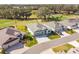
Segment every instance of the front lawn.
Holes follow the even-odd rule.
[[[78,40],[75,41],[79,42],[79,38]]]
[[[48,36],[48,38],[52,40],[60,38],[60,36],[58,34],[54,33],[53,34]]]
[[[66,54],[69,50],[69,49],[74,48],[75,48],[75,47],[69,44],[65,44],[60,46],[58,46],[51,49],[56,53],[59,52],[63,52],[63,50]]]
[[[66,33],[71,34],[77,33],[75,31],[71,29],[67,29],[66,32]]]

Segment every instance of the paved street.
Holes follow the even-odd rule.
[[[56,46],[67,43],[68,42],[73,41],[79,38],[79,33],[76,33],[72,35],[66,37],[60,38],[56,40],[45,42],[34,46],[24,52],[23,54],[38,54],[46,50],[47,49],[51,48],[52,47]]]
[[[55,54],[53,50],[52,49],[48,49],[44,51],[39,54]]]

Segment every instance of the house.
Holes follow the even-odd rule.
[[[47,28],[47,27],[42,24],[28,24],[27,27],[30,33],[31,32],[34,36],[38,36],[36,37],[41,36],[46,36],[51,34],[52,32],[52,30]]]
[[[53,30],[51,31],[53,31],[59,34],[62,34],[63,29],[64,31],[64,26],[61,24],[57,22],[52,21],[44,24],[49,28]]]
[[[0,31],[0,48],[6,49],[18,43],[19,43],[20,39],[21,38],[24,36],[18,36],[23,34],[22,33],[14,28],[13,27],[9,27],[1,30]]]
[[[59,24],[61,24],[64,28],[65,29],[77,29],[79,26],[79,19],[77,18],[71,18],[73,19],[63,20],[65,21],[60,21]]]

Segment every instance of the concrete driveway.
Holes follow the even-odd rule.
[[[36,37],[36,40],[38,41],[38,45],[40,43],[46,42],[50,40],[48,37]]]

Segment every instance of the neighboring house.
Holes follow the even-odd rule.
[[[73,18],[71,19],[58,22],[63,25],[64,29],[68,29],[66,28],[73,29],[77,29],[79,26],[79,19],[77,18]]]
[[[20,39],[20,38],[24,37],[19,35],[22,35],[22,33],[14,28],[13,27],[9,27],[1,30],[0,31],[0,48],[6,49],[18,43],[19,43]]]
[[[61,24],[57,22],[52,21],[44,24],[47,26],[55,32],[59,34],[62,34],[62,31],[64,31],[64,27],[66,27]]]
[[[72,48],[67,52],[70,54],[79,54],[79,48]]]

